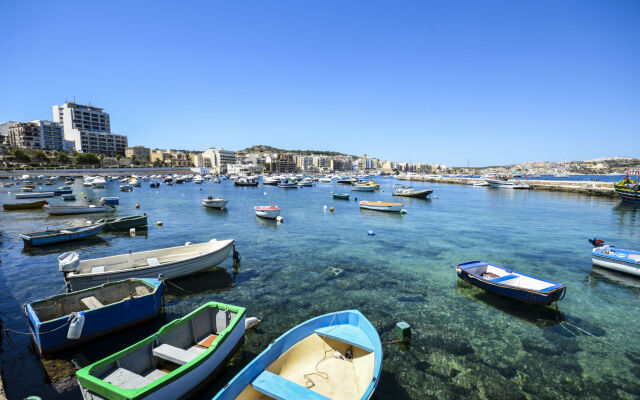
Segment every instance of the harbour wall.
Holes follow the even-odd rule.
[[[532,190],[563,192],[595,196],[615,198],[617,195],[614,189],[614,184],[610,182],[580,181],[535,180],[526,180]],[[413,176],[415,177],[399,178],[397,180],[404,180],[430,182],[436,183],[455,184],[465,185],[474,182],[480,182],[484,179],[472,178],[440,177],[435,177]]]

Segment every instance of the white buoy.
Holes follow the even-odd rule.
[[[136,229],[134,228],[130,228],[129,232],[130,234],[130,236],[135,236],[136,234]]]
[[[283,221],[283,217],[281,216],[277,216],[276,219],[277,222],[282,223]]]
[[[262,321],[255,317],[250,317],[245,319],[245,330],[248,329],[250,329],[256,326]]]
[[[326,212],[327,208],[327,205],[324,205],[323,210],[324,211]]]
[[[267,192],[262,193],[266,196],[267,194]]]

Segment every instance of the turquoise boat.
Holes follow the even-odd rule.
[[[334,193],[333,196],[334,199],[347,200],[349,200],[350,194],[346,193]]]
[[[338,399],[370,399],[379,381],[382,363],[382,348],[378,334],[370,322],[358,310],[348,310],[323,315],[307,321],[291,329],[273,342],[237,375],[215,396],[213,400],[229,400],[234,399],[253,400],[268,398],[284,400],[305,399],[319,400]]]

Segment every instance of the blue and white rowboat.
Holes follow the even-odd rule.
[[[355,399],[367,399],[371,398],[378,383],[382,364],[382,349],[379,337],[374,327],[358,310],[347,310],[324,315],[309,320],[291,329],[273,342],[237,375],[216,395],[215,400],[272,398],[282,400],[306,399],[321,400],[350,398]]]
[[[103,223],[93,225],[70,228],[55,229],[21,234],[19,236],[24,242],[26,244],[33,246],[37,246],[72,241],[83,239],[97,234],[101,232],[106,224]]]
[[[548,305],[556,301],[562,300],[566,292],[566,286],[555,282],[549,281],[490,264],[482,261],[469,261],[456,266],[456,272],[460,278],[471,284],[496,294],[527,303],[535,304]]]
[[[638,276],[640,276],[640,252],[615,248],[611,248],[608,244],[604,246],[594,247],[592,251],[592,261],[594,265],[613,270]]]
[[[42,355],[47,355],[84,343],[102,336],[134,325],[156,317],[162,303],[163,289],[163,282],[153,279],[127,279],[67,294],[63,294],[28,303],[25,309],[29,324],[29,329],[38,351]],[[84,321],[79,339],[67,339],[68,327],[73,313],[84,312]]]

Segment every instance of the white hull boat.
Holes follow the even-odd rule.
[[[68,215],[73,214],[92,213],[103,212],[107,211],[107,206],[98,206],[94,205],[84,206],[53,206],[45,205],[44,207],[47,213],[51,215]],[[108,207],[113,210],[113,207]]]
[[[227,200],[220,198],[210,198],[202,200],[202,205],[209,208],[224,209],[226,208]]]
[[[187,243],[181,246],[167,248],[113,256],[79,261],[77,253],[65,253],[58,257],[60,270],[64,273],[64,277],[70,291],[87,288],[114,281],[132,278],[157,278],[160,273],[167,279],[171,279],[187,275],[204,270],[217,265],[225,260],[233,247],[234,239],[220,240],[213,239],[208,242],[196,244]]]
[[[102,178],[95,178],[91,183],[91,187],[95,189],[98,188],[106,188],[106,184],[107,184],[106,180]]]
[[[613,248],[607,245],[605,246],[595,247],[592,251],[592,264],[609,269],[633,275],[640,276],[640,252]]]
[[[395,203],[376,201],[360,201],[359,204],[360,208],[374,210],[378,211],[395,212],[400,212],[404,204],[402,203]]]
[[[269,219],[273,219],[277,218],[280,214],[281,210],[279,207],[275,206],[256,206],[255,208],[254,206],[255,214],[260,217]]]
[[[53,192],[30,192],[28,193],[17,193],[15,196],[16,199],[31,198],[44,198],[53,197],[55,193]]]

